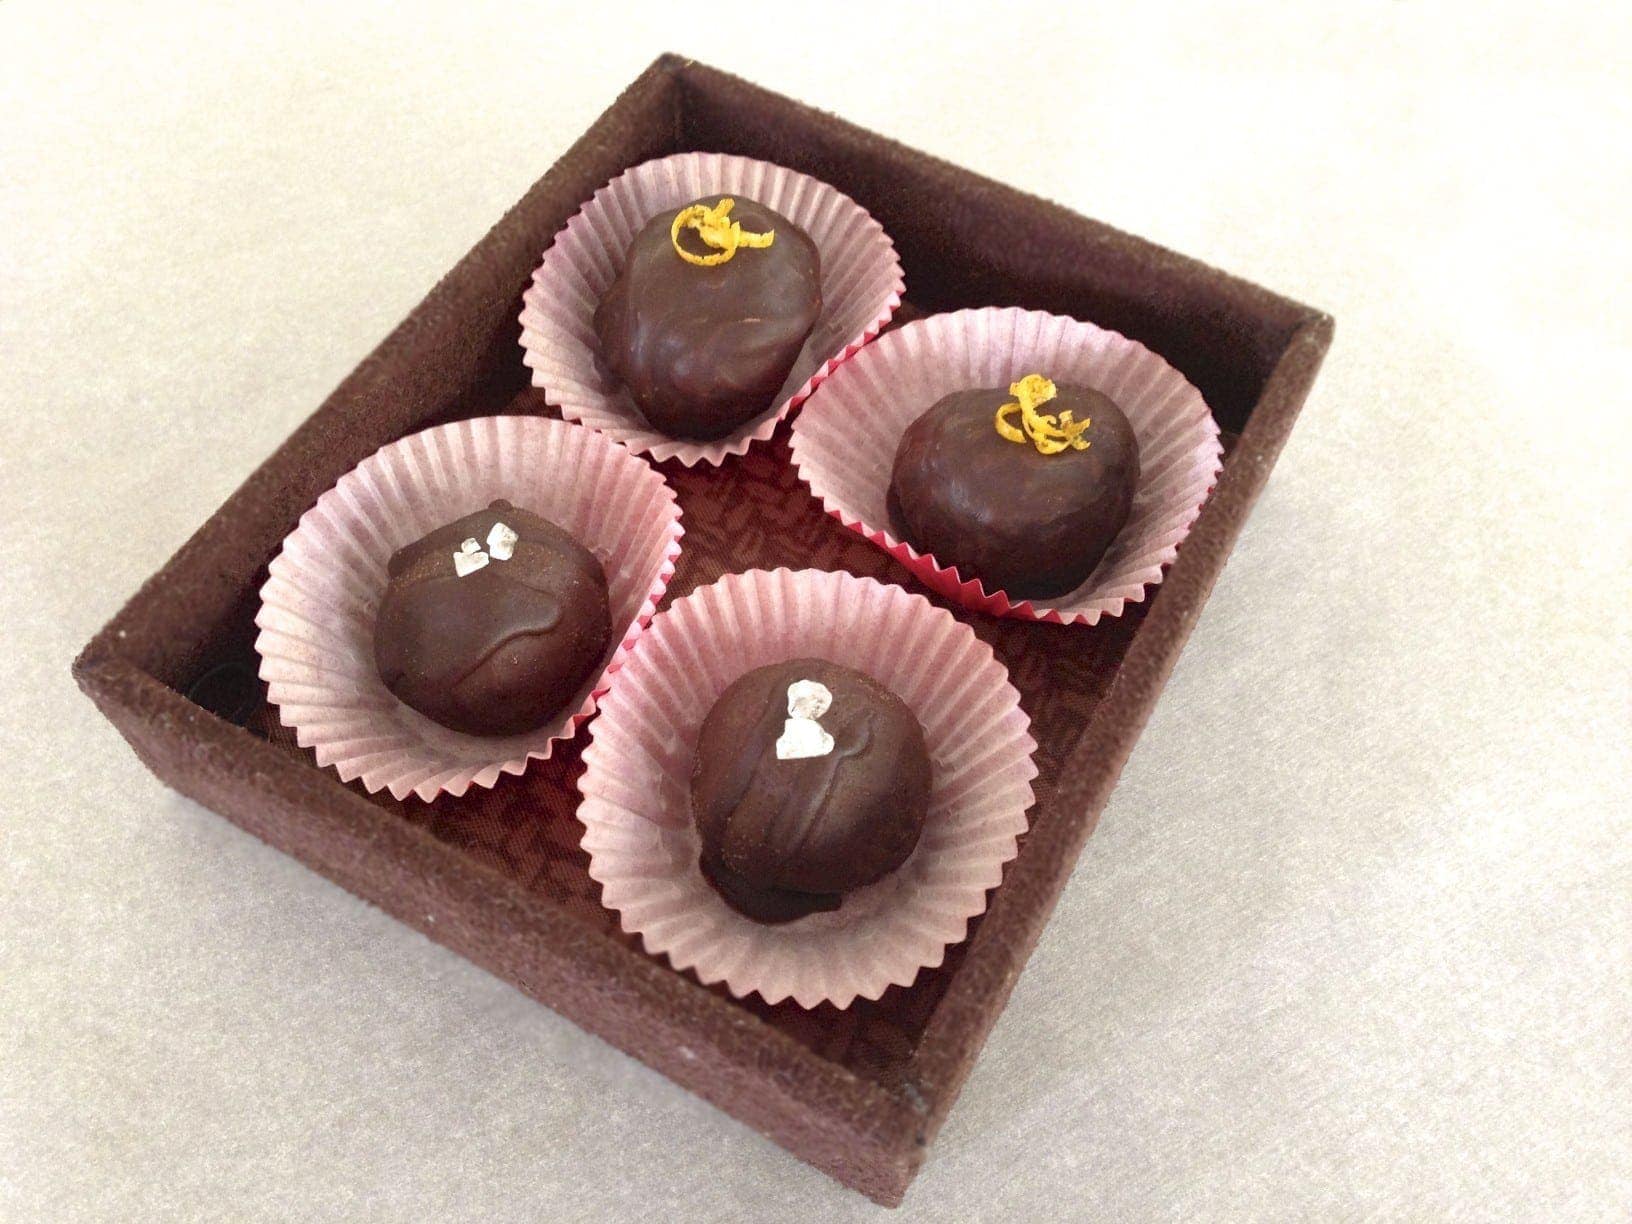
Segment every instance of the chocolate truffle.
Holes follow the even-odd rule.
[[[556,524],[501,500],[436,530],[394,553],[388,564],[389,581],[376,619],[374,644],[376,667],[388,690],[415,710],[456,731],[485,736],[517,735],[538,728],[557,715],[601,665],[612,634],[606,577],[596,557]]]
[[[732,907],[757,920],[774,924],[837,908],[844,893],[877,881],[901,866],[917,845],[928,810],[932,773],[922,729],[906,704],[869,675],[822,659],[805,658],[754,669],[729,686],[708,713],[701,730],[690,787],[692,813],[702,843],[701,866],[705,875]]]
[[[721,438],[771,407],[821,312],[820,259],[815,243],[788,219],[750,199],[708,196],[682,209],[657,215],[637,234],[628,251],[625,267],[598,306],[593,321],[605,361],[629,391],[650,426],[671,437],[702,440]]]
[[[1086,581],[1128,519],[1140,471],[1137,441],[1126,416],[1108,397],[1089,388],[1055,385],[1039,377],[1002,389],[973,389],[944,396],[907,428],[896,452],[886,504],[895,533],[942,563],[1018,598],[1051,598],[1069,593]],[[998,430],[998,410],[1006,404],[1007,433]],[[1024,409],[1018,402],[1022,387],[1029,397]]]

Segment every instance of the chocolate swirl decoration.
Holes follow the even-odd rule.
[[[868,675],[824,660],[807,657],[750,671],[728,688],[709,712],[700,734],[691,786],[692,811],[702,842],[702,868],[729,902],[761,921],[780,921],[836,906],[842,894],[883,878],[911,856],[927,815],[932,772],[921,728],[906,705]],[[833,701],[819,721],[834,743],[830,752],[781,760],[775,747],[787,721],[789,685],[811,680],[829,689]]]
[[[479,735],[514,735],[540,727],[561,711],[599,665],[612,634],[606,578],[595,556],[554,523],[498,500],[489,507],[441,527],[395,553],[387,564],[389,581],[375,622],[375,665],[388,690],[413,709],[454,730]]]
[[[931,406],[904,430],[893,461],[886,502],[892,532],[944,566],[957,567],[962,578],[978,577],[988,591],[1002,590],[1015,600],[1064,596],[1088,580],[1128,520],[1139,483],[1140,463],[1137,438],[1126,416],[1108,397],[1094,389],[1026,378],[1007,388],[981,388],[952,392]],[[1057,412],[1046,414],[1036,411],[1044,401]]]
[[[653,217],[633,238],[620,273],[596,308],[593,322],[602,357],[651,427],[669,436],[703,440],[725,437],[771,407],[822,314],[821,256],[813,241],[787,218],[748,198],[705,197],[678,211]]]

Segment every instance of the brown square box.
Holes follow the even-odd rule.
[[[899,1203],[1006,1000],[1302,405],[1331,337],[1332,320],[1316,311],[698,64],[666,55],[644,72],[474,249],[86,647],[73,668],[80,684],[158,777],[723,1108],[837,1179],[884,1203]],[[725,151],[771,160],[826,180],[867,207],[898,244],[909,300],[898,319],[974,305],[1021,305],[1085,318],[1138,339],[1177,365],[1202,391],[1225,432],[1227,459],[1219,482],[1155,598],[1089,630],[965,616],[1010,668],[1039,742],[1037,796],[1029,833],[968,939],[913,984],[843,1011],[739,1002],[644,954],[599,904],[573,820],[581,743],[492,790],[429,804],[365,795],[294,747],[253,678],[252,620],[268,562],[304,510],[345,472],[381,445],[435,422],[498,412],[549,413],[520,360],[517,319],[522,289],[554,235],[597,187],[630,165],[681,150]],[[891,559],[826,518],[788,469],[785,426],[775,441],[717,469],[664,468],[679,491],[687,532],[671,599],[723,573],[757,566],[818,565],[916,585]]]

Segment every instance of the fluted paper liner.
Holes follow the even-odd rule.
[[[756,992],[769,1002],[849,1006],[858,997],[876,999],[892,984],[909,985],[922,967],[940,965],[947,947],[963,940],[1027,827],[1035,744],[1006,669],[969,628],[919,595],[848,573],[777,570],[731,575],[686,596],[654,620],[605,700],[586,752],[579,813],[592,875],[626,931],[639,934],[647,950],[741,997]],[[921,841],[905,865],[884,880],[846,895],[839,909],[776,926],[759,924],[733,911],[704,879],[697,864],[701,845],[689,811],[689,780],[701,724],[717,698],[734,679],[759,666],[804,656],[821,657],[868,673],[902,698],[922,724],[933,765],[932,799]]]
[[[592,715],[614,672],[651,617],[674,571],[682,531],[676,496],[655,469],[598,433],[566,422],[529,417],[487,417],[434,427],[386,446],[348,473],[306,513],[272,562],[256,618],[261,675],[285,725],[295,727],[298,742],[347,781],[359,779],[370,792],[387,789],[397,798],[463,794],[472,784],[491,788],[502,773],[519,774]],[[536,731],[508,737],[480,737],[450,730],[414,711],[389,692],[375,670],[373,625],[387,581],[387,561],[397,549],[500,498],[555,522],[595,553],[607,576],[613,635],[603,665],[556,719]]]
[[[904,276],[892,241],[866,210],[832,187],[812,177],[766,162],[728,154],[680,153],[634,166],[603,186],[557,236],[524,295],[521,340],[534,383],[568,420],[581,422],[654,459],[714,465],[770,437],[781,419],[806,398],[830,371],[879,332],[900,304]],[[630,242],[649,219],[705,196],[722,194],[751,198],[785,216],[809,236],[820,252],[823,307],[811,334],[769,409],[722,439],[706,442],[673,439],[647,425],[632,397],[602,359],[592,321],[595,309],[622,269]]]
[[[986,308],[929,316],[884,335],[833,373],[805,405],[792,431],[792,456],[800,476],[833,516],[898,559],[931,589],[975,611],[1059,623],[1095,624],[1102,616],[1116,616],[1160,582],[1222,469],[1219,429],[1198,390],[1160,356],[1120,334],[1071,318],[1015,308]],[[1000,388],[1032,373],[1098,390],[1118,404],[1130,421],[1138,442],[1141,473],[1129,519],[1087,581],[1068,594],[1050,599],[1016,599],[896,538],[885,505],[896,449],[908,425],[948,393],[973,388]]]

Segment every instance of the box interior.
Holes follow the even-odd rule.
[[[418,359],[411,368],[370,358],[330,401],[348,407],[337,421],[310,423],[288,443],[283,470],[301,473],[272,487],[251,484],[202,532],[172,567],[207,556],[210,581],[200,590],[169,590],[162,575],[132,603],[147,601],[127,647],[140,668],[199,705],[294,754],[333,788],[345,785],[296,747],[255,679],[253,618],[267,563],[302,511],[343,472],[380,445],[434,423],[503,411],[550,414],[541,393],[530,387],[518,344],[520,293],[550,239],[582,201],[619,169],[682,149],[741,153],[792,166],[830,182],[871,210],[896,242],[905,268],[908,302],[896,320],[968,306],[1019,305],[1089,318],[1142,341],[1172,362],[1202,390],[1232,446],[1307,310],[1181,259],[926,158],[904,165],[896,146],[700,66],[645,78],[624,97],[618,138],[579,143],[512,213],[525,237],[506,250],[505,278],[457,306],[458,322],[438,331],[435,318],[404,340]],[[679,493],[687,536],[669,601],[728,571],[775,566],[841,568],[922,590],[896,562],[827,518],[790,469],[784,426],[775,441],[715,469],[662,465]],[[576,741],[495,788],[427,804],[375,795],[368,800],[546,900],[576,922],[643,952],[600,904],[572,815],[586,731]],[[1053,789],[1162,588],[1154,597],[1093,628],[1053,626],[969,615],[956,611],[1008,666],[1038,739],[1037,803],[1022,858],[1051,812]],[[816,1055],[889,1092],[900,1089],[938,1004],[964,965],[968,940],[913,984],[842,1011],[721,998],[797,1040]]]

